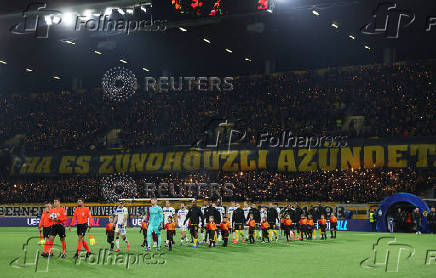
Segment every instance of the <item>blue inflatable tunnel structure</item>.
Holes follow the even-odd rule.
[[[430,210],[427,204],[421,199],[414,194],[406,193],[397,193],[386,198],[382,201],[377,209],[376,213],[377,217],[377,231],[382,232],[388,232],[387,224],[387,220],[386,215],[390,207],[396,203],[401,202],[406,202],[411,204],[416,207],[418,207],[421,213],[425,211],[429,212]],[[422,231],[425,232],[427,231],[427,217],[423,216],[422,227]]]

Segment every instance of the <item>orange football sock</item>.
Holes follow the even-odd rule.
[[[82,248],[82,241],[78,241],[77,249],[77,253],[79,253]]]
[[[88,253],[90,252],[90,249],[86,241],[86,240],[81,241],[83,242],[83,245]]]

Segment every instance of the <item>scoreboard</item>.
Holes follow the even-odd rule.
[[[219,16],[223,15],[243,13],[254,12],[257,10],[265,10],[269,8],[269,0],[171,0],[171,5],[173,10],[180,15],[193,16]]]
[[[224,13],[223,0],[171,0],[173,8],[179,13],[188,15],[205,16],[210,16],[223,15]]]

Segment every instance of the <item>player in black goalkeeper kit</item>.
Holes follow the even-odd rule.
[[[232,221],[233,223],[232,224],[234,228],[235,232],[235,244],[238,244],[238,239],[240,233],[243,239],[244,236],[243,229],[244,229],[245,217],[243,209],[241,209],[239,204],[236,204],[237,209],[233,211]]]
[[[277,236],[278,236],[276,228],[276,221],[279,220],[278,215],[277,209],[273,207],[272,203],[270,203],[269,207],[267,210],[267,221],[269,224],[270,225],[269,234],[270,241],[272,241],[272,233],[274,232],[276,240],[277,240]]]
[[[433,234],[436,234],[436,208],[432,206],[430,212],[427,217],[430,228],[430,232]]]
[[[207,225],[211,216],[213,217],[218,216],[216,215],[220,213],[212,206],[212,203],[208,203],[208,207],[205,208],[204,213],[204,219],[205,223],[203,224],[202,229],[206,226],[206,233],[204,235],[204,242],[207,242],[207,237],[209,236],[209,232],[207,229]],[[219,217],[220,219],[221,221],[221,217]],[[218,223],[220,223],[219,221]]]
[[[184,226],[189,219],[190,227],[190,231],[191,235],[194,240],[194,244],[193,247],[198,247],[198,229],[200,221],[203,222],[204,217],[202,213],[200,208],[197,205],[197,203],[195,199],[193,202],[192,200],[192,205],[189,209],[185,219],[184,224]]]
[[[256,225],[256,227],[254,233],[254,238],[257,239],[258,226],[259,227],[260,227],[261,219],[260,212],[258,209],[256,204],[254,202],[251,206],[251,209],[249,210],[248,217],[246,220],[247,221],[251,220],[249,218],[251,214],[253,215]]]

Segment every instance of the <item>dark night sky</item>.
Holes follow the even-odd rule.
[[[360,33],[360,28],[370,22],[373,11],[381,1],[368,0],[335,2],[335,1],[278,0],[278,4],[273,14],[262,13],[249,15],[249,11],[223,17],[219,23],[207,25],[201,25],[203,18],[189,19],[164,12],[155,12],[170,23],[178,25],[181,20],[187,20],[199,26],[187,27],[189,32],[182,32],[175,28],[162,32],[140,32],[128,36],[124,34],[113,35],[103,32],[76,32],[53,26],[48,39],[36,39],[31,35],[14,35],[9,32],[11,26],[23,20],[20,14],[31,1],[19,1],[15,0],[0,4],[0,60],[6,60],[9,65],[0,65],[0,92],[23,91],[53,88],[59,84],[69,87],[73,77],[83,78],[85,86],[94,86],[108,68],[120,64],[119,59],[123,58],[129,61],[128,67],[139,74],[146,74],[141,70],[142,66],[151,69],[150,75],[160,76],[164,71],[176,76],[232,75],[262,73],[265,69],[265,60],[270,60],[275,66],[275,71],[282,71],[321,68],[331,66],[382,63],[385,49],[395,49],[397,60],[431,59],[436,57],[434,46],[436,35],[436,25],[433,32],[425,32],[427,16],[436,16],[436,2],[423,0],[411,1],[397,1],[398,7],[415,13],[416,18],[412,25],[401,31],[399,39],[388,39],[382,35],[367,35]],[[48,8],[59,9],[81,4],[101,2],[103,1],[48,1]],[[309,4],[320,4],[317,9],[321,16],[313,16]],[[54,73],[62,77],[62,81],[56,83],[49,79]],[[70,39],[76,42],[74,46],[59,42],[63,39]],[[35,72],[25,73],[25,67],[31,67]],[[96,55],[91,52],[97,49],[104,55]],[[202,38],[207,38],[213,42],[207,45]],[[332,21],[339,25],[338,29],[331,27]],[[365,43],[371,47],[371,51],[364,49]],[[225,48],[232,49],[232,54],[226,53]],[[349,39],[348,34],[354,35],[356,40]],[[253,62],[243,61],[248,56]],[[253,28],[259,32],[246,31]],[[6,16],[12,14],[17,12],[17,16]],[[109,45],[111,49],[103,47]]]

